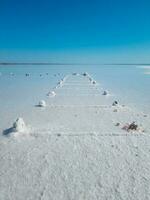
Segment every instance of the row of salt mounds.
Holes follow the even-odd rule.
[[[92,84],[96,84],[96,81],[86,72],[85,71],[82,75],[87,77]]]
[[[96,101],[96,105],[97,104],[99,104],[97,97],[97,96],[101,96],[100,95],[99,89],[96,87],[96,82],[87,72],[81,73],[75,73],[75,72],[68,75],[66,76],[68,77],[62,89],[60,87],[57,91],[57,98],[54,99],[54,101],[51,101],[50,104],[59,105],[70,105],[74,106],[83,104],[88,105],[92,103],[93,104],[95,104],[94,102]],[[54,91],[56,91],[55,89]],[[91,102],[90,100],[91,98]]]
[[[67,74],[65,77],[60,80],[54,88],[55,89],[60,88],[58,87],[63,87],[64,84],[68,76]]]
[[[21,135],[28,133],[28,130],[26,125],[23,119],[24,118],[18,118],[13,124],[13,126],[9,129],[11,134],[12,131],[15,134],[13,135],[18,135],[20,133],[24,133]],[[87,72],[86,73],[80,74],[73,74],[78,76],[79,75],[80,75],[88,78],[90,82],[91,80],[94,81],[93,80]],[[41,100],[37,106],[40,107],[46,107],[46,102],[43,100]],[[55,97],[56,95],[55,91],[52,91],[48,93],[48,96]],[[67,77],[68,77],[68,75],[66,76],[62,79],[61,80],[59,83],[60,85],[64,83],[65,82]],[[95,84],[93,82],[91,83]],[[108,94],[103,94],[106,95]]]
[[[58,89],[58,88],[63,86],[65,81],[66,81],[66,80],[68,76],[67,74],[65,77],[60,80],[54,88],[54,89]],[[56,96],[56,92],[55,91],[51,91],[47,93],[47,96],[51,97],[55,97]]]

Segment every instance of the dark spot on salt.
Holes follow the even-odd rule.
[[[103,91],[102,95],[107,95],[109,93],[107,91]]]
[[[116,101],[114,101],[112,105],[113,106],[119,105],[118,104],[118,102]]]
[[[134,123],[136,122],[132,122],[130,125],[129,123],[128,130],[137,130],[138,126],[137,124]]]
[[[113,112],[117,112],[117,109],[114,109]]]
[[[116,123],[115,126],[120,126],[120,123]]]
[[[87,73],[83,73],[83,76],[87,76]]]
[[[77,73],[72,73],[72,75],[77,75]]]

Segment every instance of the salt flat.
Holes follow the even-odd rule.
[[[115,95],[102,95],[103,89],[99,83],[94,84],[90,81],[88,76],[69,74],[61,86],[54,88],[56,95],[55,97],[46,97],[47,106],[43,108],[34,106],[30,111],[24,112],[23,117],[29,128],[29,132],[24,134],[18,133],[16,137],[13,133],[1,136],[0,145],[0,199],[21,200],[33,199],[46,200],[52,199],[55,200],[79,200],[83,199],[90,200],[112,199],[125,200],[129,199],[142,200],[148,200],[150,196],[150,117],[141,112],[119,102],[118,106],[111,106],[115,99]],[[139,125],[141,131],[126,131],[121,128],[126,124],[134,121]],[[115,125],[119,122],[119,126]]]

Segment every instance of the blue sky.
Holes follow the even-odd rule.
[[[41,1],[35,0],[0,0],[0,60],[25,60],[31,60],[62,61],[80,61],[87,62],[91,61],[102,62],[108,61],[113,62],[150,62],[149,56],[150,52],[150,1],[146,0],[141,1],[137,0],[79,0],[45,0]]]

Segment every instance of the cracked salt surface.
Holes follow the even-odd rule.
[[[88,76],[78,75],[69,75],[64,81],[63,86],[55,89],[56,96],[53,98],[47,98],[46,101],[47,106],[44,110],[39,107],[34,107],[31,113],[25,116],[27,122],[33,128],[27,137],[11,137],[1,136],[0,141],[0,199],[21,200],[33,200],[37,199],[42,200],[69,200],[73,199],[100,200],[111,199],[125,200],[130,199],[141,200],[147,200],[150,196],[150,133],[149,116],[144,117],[143,113],[135,111],[127,106],[116,106],[117,112],[113,112],[114,108],[112,104],[115,100],[113,96],[106,97],[102,95],[103,90],[95,89],[95,85],[89,85],[90,83]],[[144,133],[134,132],[127,132],[121,129],[125,123],[135,121],[146,129]],[[94,96],[94,92],[98,92],[99,96]],[[120,126],[114,126],[119,121]]]

